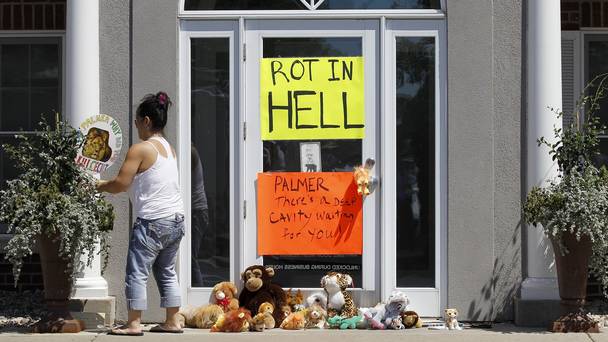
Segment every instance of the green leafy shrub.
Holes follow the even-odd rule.
[[[546,235],[560,246],[560,250],[554,252],[564,254],[568,252],[561,242],[562,234],[568,232],[574,234],[578,240],[584,235],[589,237],[592,243],[592,253],[589,268],[602,284],[605,294],[608,298],[608,173],[605,167],[598,168],[594,160],[599,154],[599,134],[606,129],[595,114],[599,108],[600,101],[606,94],[608,75],[599,75],[584,90],[592,94],[582,96],[577,103],[575,114],[576,121],[564,129],[554,128],[555,143],[551,143],[542,136],[537,142],[548,147],[553,160],[557,162],[560,176],[550,181],[543,187],[534,187],[528,194],[523,209],[524,219],[526,223],[541,227]],[[564,114],[552,109],[555,114],[560,117]],[[585,114],[581,123],[581,113]]]
[[[8,181],[0,192],[0,222],[8,224],[9,233],[13,234],[5,249],[6,253],[5,258],[11,261],[16,285],[20,274],[23,258],[31,255],[39,237],[45,236],[59,243],[59,255],[68,262],[69,276],[73,277],[78,270],[80,255],[87,254],[87,265],[91,265],[95,252],[104,253],[104,267],[107,263],[109,232],[112,228],[114,219],[113,209],[95,189],[95,179],[77,166],[75,160],[77,153],[83,142],[83,137],[81,133],[61,121],[57,120],[55,130],[43,120],[39,125],[39,135],[18,135],[16,145],[2,145],[20,173],[16,178]],[[95,250],[98,241],[100,245],[99,251]]]

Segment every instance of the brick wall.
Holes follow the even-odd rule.
[[[0,254],[0,290],[15,291],[20,292],[24,290],[43,290],[43,282],[39,255],[35,254],[25,259],[20,278],[16,289],[14,286],[14,278],[12,272],[12,265],[9,261],[4,259],[4,254]]]

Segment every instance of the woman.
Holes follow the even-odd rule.
[[[165,92],[145,96],[137,108],[135,122],[139,137],[143,141],[131,146],[116,178],[108,181],[98,181],[97,190],[112,193],[128,191],[136,218],[129,246],[126,271],[126,294],[128,309],[128,322],[124,327],[111,329],[110,334],[125,335],[142,335],[141,320],[142,311],[147,309],[146,284],[151,267],[153,271],[161,294],[161,307],[166,308],[166,319],[164,323],[154,327],[149,331],[158,332],[183,332],[176,318],[181,302],[180,291],[175,266],[177,252],[181,238],[185,233],[183,204],[179,189],[177,161],[175,152],[163,135],[163,129],[167,122],[167,112],[172,102]]]

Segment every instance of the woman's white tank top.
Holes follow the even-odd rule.
[[[157,156],[156,160],[152,166],[143,172],[136,174],[129,190],[130,197],[134,210],[135,216],[147,220],[153,220],[171,216],[177,213],[184,214],[183,203],[180,191],[177,161],[168,142],[163,137],[151,137],[162,144],[168,156],[164,158],[153,143],[149,141],[145,141],[154,147],[157,152]]]

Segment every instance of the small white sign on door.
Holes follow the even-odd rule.
[[[301,170],[303,172],[322,172],[321,161],[321,153],[320,142],[300,142],[300,148]]]

